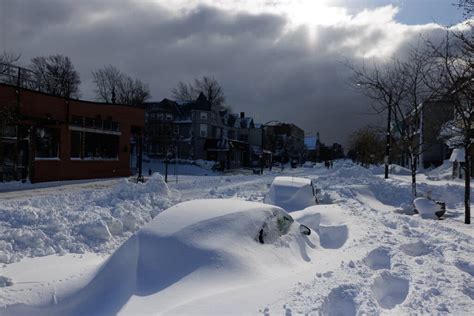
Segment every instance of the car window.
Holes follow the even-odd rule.
[[[272,243],[276,241],[279,237],[288,233],[290,229],[291,225],[294,221],[290,215],[283,213],[277,212],[270,216],[263,224],[256,239],[261,243]]]

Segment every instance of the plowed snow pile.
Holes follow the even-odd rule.
[[[105,190],[86,190],[79,193],[75,192],[21,200],[5,201],[0,202],[0,263],[10,263],[15,262],[26,256],[42,256],[54,254],[75,253],[82,253],[86,251],[99,252],[107,252],[114,249],[140,227],[159,213],[173,204],[172,195],[161,175],[156,174],[145,183],[133,183],[124,178],[115,187]]]

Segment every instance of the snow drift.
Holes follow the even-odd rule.
[[[107,252],[115,248],[137,230],[163,210],[174,204],[172,192],[168,188],[161,175],[155,174],[145,183],[135,183],[123,178],[114,188],[101,190],[86,190],[79,192],[58,194],[21,200],[5,201],[0,204],[0,263],[8,263],[15,262],[26,256],[31,257],[69,253],[82,253],[86,251],[99,252]]]
[[[316,235],[304,236],[299,231],[299,225],[291,225],[288,233],[276,239],[270,244],[262,244],[258,242],[258,234],[264,222],[277,213],[285,212],[276,207],[259,203],[230,200],[198,200],[178,204],[163,212],[126,241],[108,260],[85,287],[74,293],[67,295],[56,293],[56,300],[39,306],[31,306],[20,304],[9,306],[3,312],[15,315],[29,314],[44,315],[80,315],[115,314],[121,311],[127,314],[164,312],[163,299],[171,314],[174,307],[189,299],[212,294],[241,285],[246,282],[255,282],[259,277],[280,271],[287,271],[290,265],[293,270],[310,262],[318,240]],[[165,295],[177,288],[187,288],[188,296],[184,295],[182,289],[179,296]]]

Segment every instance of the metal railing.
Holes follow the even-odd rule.
[[[32,70],[14,65],[5,63],[0,63],[0,83],[12,85],[20,88],[32,90],[42,92],[42,82],[52,76],[50,76],[36,73]]]

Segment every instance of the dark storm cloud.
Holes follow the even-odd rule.
[[[384,44],[392,34],[379,28],[364,24],[314,27],[314,35],[308,27],[290,28],[285,17],[269,14],[235,13],[207,6],[199,6],[185,12],[178,12],[151,1],[78,1],[50,0],[2,0],[0,4],[1,18],[0,49],[21,53],[25,65],[34,56],[58,53],[69,55],[81,74],[83,98],[94,98],[94,88],[91,77],[91,71],[104,65],[111,64],[132,75],[140,78],[149,84],[154,101],[170,96],[170,91],[178,81],[188,81],[203,75],[213,75],[223,86],[228,102],[235,111],[244,111],[262,123],[274,119],[296,123],[312,134],[319,130],[324,141],[344,141],[349,132],[374,118],[363,114],[369,112],[369,102],[349,89],[347,82],[349,73],[342,60],[357,61],[367,50]],[[418,31],[404,32],[408,42]]]

